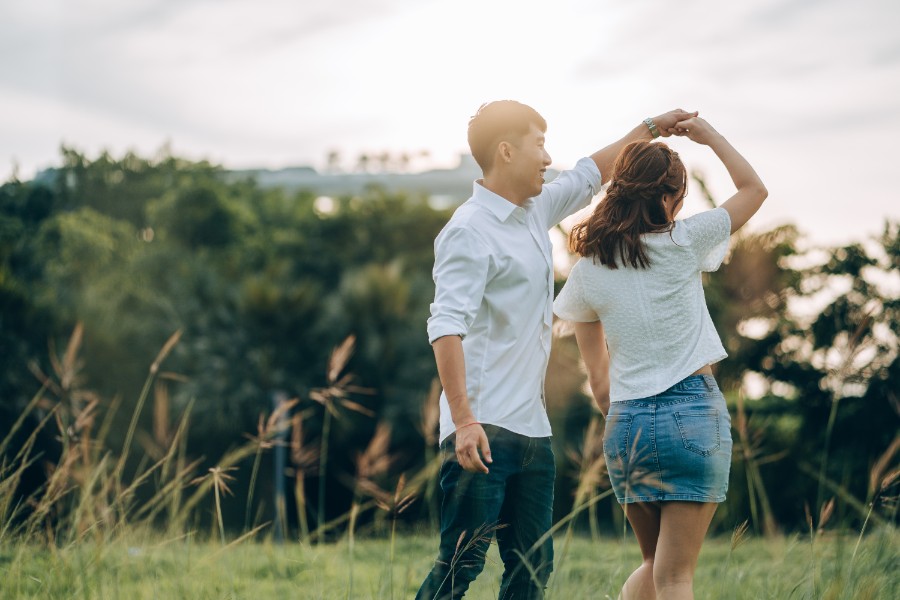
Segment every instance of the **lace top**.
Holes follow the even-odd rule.
[[[676,222],[671,232],[645,234],[643,238],[650,261],[649,268],[643,269],[627,266],[611,269],[589,258],[581,258],[574,266],[566,283],[554,302],[554,312],[562,319],[579,322],[602,321],[610,354],[610,398],[612,402],[653,396],[665,390],[703,366],[720,361],[727,355],[710,317],[706,304],[701,275],[701,271],[716,271],[726,255],[730,236],[730,216],[724,208],[716,208]]]

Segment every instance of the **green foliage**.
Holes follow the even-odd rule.
[[[193,456],[218,456],[255,428],[258,414],[271,410],[272,394],[279,391],[301,399],[311,443],[321,428],[322,410],[308,399],[310,390],[325,385],[330,350],[351,333],[357,337],[356,351],[348,367],[358,385],[375,391],[355,399],[376,414],[376,419],[352,414],[335,420],[332,435],[334,482],[349,500],[349,492],[339,483],[381,417],[397,423],[412,447],[423,444],[411,423],[418,423],[421,403],[436,372],[423,328],[434,287],[430,277],[433,239],[450,214],[429,208],[423,199],[389,195],[373,188],[364,197],[338,198],[334,212],[317,212],[314,195],[305,191],[290,197],[279,190],[261,190],[251,181],[229,181],[218,168],[166,156],[149,161],[130,154],[117,161],[105,153],[92,162],[72,149],[63,149],[63,166],[37,183],[10,182],[0,189],[3,211],[0,223],[0,297],[5,302],[4,321],[29,325],[45,315],[53,316],[43,328],[3,328],[3,334],[18,352],[4,355],[3,376],[15,393],[0,399],[6,413],[14,414],[40,386],[26,364],[36,361],[48,369],[48,340],[60,348],[78,321],[84,324],[84,341],[78,373],[79,384],[108,402],[122,399],[107,443],[117,448],[142,388],[148,361],[175,330],[184,332],[166,365],[170,373],[160,382],[169,401],[160,414],[140,414],[140,430],[158,433],[135,438],[152,457],[165,450],[163,431],[193,402],[189,449]],[[407,459],[414,464],[422,461],[417,452]]]
[[[129,153],[119,160],[105,154],[92,161],[71,148],[62,148],[62,166],[32,182],[8,181],[0,190],[0,421],[11,421],[59,369],[61,351],[80,322],[84,333],[79,355],[67,368],[63,395],[99,398],[98,413],[109,422],[105,445],[120,453],[140,398],[150,399],[140,415],[129,467],[133,473],[172,450],[173,429],[192,405],[183,451],[189,457],[223,457],[270,411],[276,391],[299,400],[292,415],[291,468],[301,476],[293,494],[313,497],[326,484],[331,503],[322,519],[340,518],[349,508],[357,462],[379,423],[390,424],[390,469],[379,475],[389,490],[401,472],[416,473],[424,466],[434,422],[423,423],[422,407],[436,372],[424,330],[432,295],[433,240],[451,213],[430,208],[425,199],[370,189],[360,196],[333,199],[329,208],[310,191],[290,194],[237,179],[209,163],[184,161],[165,152],[149,160]],[[898,429],[898,297],[892,286],[900,271],[900,225],[889,222],[881,238],[834,249],[803,250],[803,238],[793,226],[736,237],[731,261],[707,278],[706,291],[711,312],[730,355],[716,373],[735,411],[737,447],[730,498],[718,518],[720,524],[759,514],[788,528],[802,527],[804,503],[816,514],[834,489],[844,490],[837,516],[862,521],[867,502],[875,502],[874,520],[896,519],[881,500],[894,492],[877,487],[895,469],[896,456],[886,454]],[[336,384],[328,375],[331,351],[352,334],[357,342],[342,371],[353,376],[346,397],[358,410],[339,410],[329,425],[328,482],[316,478],[307,450],[321,447],[325,410],[310,394]],[[576,370],[569,369],[566,396],[551,406],[561,458],[581,447],[589,416]],[[254,449],[260,484],[256,507],[222,501],[226,513],[271,515],[271,455]],[[150,394],[146,388],[148,362],[176,330],[182,332]],[[567,513],[579,480],[560,478],[558,512]],[[762,382],[762,398],[737,402],[750,373]],[[247,497],[247,477],[238,477],[232,487],[239,499]],[[53,440],[38,449],[55,456]],[[304,492],[303,475],[313,484]],[[44,404],[34,414],[46,416]]]
[[[43,185],[31,185],[13,181],[0,187],[0,349],[0,425],[23,407],[33,393],[36,382],[29,365],[37,364],[47,368],[46,352],[48,339],[55,334],[58,323],[55,308],[40,304],[35,296],[41,288],[44,265],[36,256],[39,249],[38,232],[42,223],[51,213],[55,205],[55,195]]]
[[[855,507],[847,498],[875,501],[882,481],[896,466],[898,458],[888,451],[899,430],[900,334],[896,282],[900,274],[897,251],[900,223],[887,223],[880,239],[833,249],[798,251],[800,239],[792,226],[761,234],[741,234],[735,241],[731,261],[709,277],[707,292],[710,308],[730,355],[720,366],[719,379],[733,400],[750,374],[755,375],[764,397],[742,403],[749,418],[749,436],[740,443],[752,447],[746,456],[763,463],[764,486],[780,492],[772,517],[778,522],[793,526],[797,507],[808,504],[816,511],[835,491],[827,492],[829,485],[849,492],[839,503],[842,518],[858,523],[865,518],[862,501]],[[742,484],[745,465],[737,463],[737,487],[726,507],[736,515],[747,514],[748,491]],[[890,504],[881,511],[893,520],[897,514]],[[878,473],[872,470],[882,456],[887,462]]]

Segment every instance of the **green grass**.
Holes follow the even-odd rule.
[[[192,536],[169,540],[152,537],[119,540],[101,544],[84,542],[57,549],[43,545],[9,544],[0,550],[0,598],[145,599],[254,598],[364,599],[411,598],[430,567],[438,543],[434,536],[406,533],[395,538],[395,560],[390,564],[390,537],[355,539],[352,558],[347,541],[318,546],[245,542],[223,548],[214,538],[201,541]],[[857,537],[825,534],[811,542],[809,537],[746,538],[733,550],[730,538],[711,538],[704,545],[695,579],[695,591],[697,599],[780,599],[799,598],[895,599],[900,588],[898,547],[900,539],[895,530],[882,530],[865,538],[851,561]],[[549,586],[549,599],[615,598],[624,579],[639,562],[639,553],[634,539],[594,541],[576,536],[560,562],[562,538],[557,538],[557,567]],[[502,566],[495,546],[489,551],[487,567],[466,596],[472,600],[496,598]]]
[[[291,450],[299,455],[295,513],[300,516],[300,540],[280,546],[267,542],[274,533],[272,524],[251,521],[251,496],[246,500],[244,535],[228,536],[221,506],[238,465],[253,458],[251,489],[255,488],[261,453],[273,447],[282,430],[281,419],[294,402],[283,403],[268,419],[261,418],[257,434],[229,451],[205,471],[186,455],[190,405],[153,463],[145,458],[130,477],[125,468],[138,420],[162,362],[181,334],[173,334],[153,363],[131,419],[122,452],[107,448],[107,436],[117,404],[111,407],[95,432],[97,400],[86,405],[70,402],[77,394],[71,389],[52,405],[25,443],[11,449],[13,437],[48,393],[48,384],[37,393],[0,444],[0,599],[203,599],[208,598],[411,599],[433,563],[438,543],[436,535],[410,531],[394,535],[398,517],[412,497],[429,492],[436,478],[434,457],[422,471],[382,489],[376,480],[387,472],[386,436],[376,435],[358,463],[355,485],[360,494],[350,512],[309,532],[303,470],[317,462],[323,472],[326,463],[300,440],[302,412],[293,416]],[[900,599],[900,538],[894,526],[896,511],[885,519],[877,510],[896,510],[895,485],[900,471],[887,467],[900,446],[897,440],[872,467],[870,496],[863,502],[819,473],[821,483],[865,519],[860,531],[849,531],[829,522],[834,513],[834,498],[805,509],[810,533],[804,536],[759,538],[746,535],[747,520],[730,537],[709,538],[702,550],[694,584],[697,599]],[[588,538],[572,535],[573,517],[610,493],[599,485],[603,475],[602,449],[585,444],[574,510],[555,526],[556,568],[548,588],[548,599],[616,598],[622,584],[641,559],[633,536]],[[16,495],[25,468],[41,457],[34,447],[37,433],[56,424],[62,442],[61,457],[42,486],[26,499]],[[491,547],[485,572],[474,584],[466,598],[496,598],[502,569],[496,547]],[[59,381],[76,381],[80,326],[55,367]],[[316,392],[324,400],[342,399],[341,381],[329,376],[330,388]],[[346,353],[334,352],[329,373],[340,373]],[[190,531],[191,525],[207,521],[202,514],[214,515],[205,532]],[[376,517],[360,531],[357,517],[367,512]],[[342,535],[338,542],[316,545],[311,541]],[[165,402],[165,385],[154,394],[155,402]],[[598,440],[595,421],[585,439]],[[437,423],[429,422],[422,431],[433,431]],[[749,454],[742,459],[753,466],[755,458]],[[771,517],[762,502],[763,521]],[[753,492],[765,499],[762,487]]]

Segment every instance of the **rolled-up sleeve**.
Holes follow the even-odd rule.
[[[537,203],[548,229],[553,227],[567,217],[589,205],[591,200],[601,190],[601,174],[595,162],[589,158],[581,158],[572,169],[563,171],[551,182],[545,185]]]
[[[442,336],[455,335],[465,337],[478,312],[484,293],[489,271],[490,261],[488,250],[475,233],[464,227],[458,226],[443,230],[435,242],[435,262],[433,272],[435,287],[435,298],[430,307],[430,316],[426,324],[430,344]]]

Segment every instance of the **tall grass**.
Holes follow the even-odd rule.
[[[379,532],[356,537],[352,589],[347,576],[347,538],[331,544],[273,544],[270,537],[254,542],[235,540],[226,548],[198,533],[170,538],[135,531],[102,545],[91,541],[54,548],[17,542],[0,547],[0,599],[110,598],[149,599],[226,598],[243,599],[284,597],[310,599],[398,600],[412,597],[432,564],[435,536],[414,531],[401,531],[395,538],[395,560],[389,564],[390,539]],[[896,534],[877,527],[862,543],[853,570],[842,550],[835,534],[822,534],[812,556],[818,566],[816,595],[813,590],[813,575],[808,566],[809,543],[801,536],[762,537],[748,534],[736,549],[728,537],[709,539],[703,548],[695,578],[695,596],[707,600],[809,599],[892,600],[900,582],[896,567],[898,542]],[[622,540],[574,535],[565,565],[557,566],[547,590],[548,600],[570,600],[616,598],[627,575],[620,565],[640,562],[640,551],[632,538]],[[502,567],[495,545],[488,547],[485,570],[469,589],[466,599],[496,599]],[[556,539],[557,551],[563,540]]]
[[[373,412],[364,406],[349,399],[348,395],[352,393],[360,394],[371,393],[370,389],[352,385],[354,375],[344,372],[355,348],[355,336],[350,335],[337,347],[333,350],[329,360],[327,374],[328,387],[313,390],[309,397],[323,406],[324,410],[319,453],[319,482],[318,491],[316,539],[321,541],[326,531],[326,483],[328,468],[329,444],[333,419],[341,418],[340,407],[371,417],[375,416]]]
[[[139,418],[154,390],[154,450],[140,460],[124,446],[117,453],[109,448],[108,436],[120,399],[110,402],[101,420],[99,398],[80,387],[78,353],[82,331],[77,329],[51,375],[41,374],[41,387],[0,442],[0,530],[0,598],[204,597],[209,596],[252,597],[280,593],[309,598],[404,598],[412,595],[429,569],[438,545],[434,532],[404,531],[400,517],[414,499],[433,494],[441,458],[433,453],[422,470],[395,474],[390,429],[382,423],[358,461],[355,475],[347,483],[355,492],[351,511],[327,521],[318,498],[316,531],[309,530],[304,479],[311,472],[323,477],[328,465],[320,455],[325,439],[309,446],[303,429],[309,412],[293,412],[297,400],[282,402],[269,416],[261,415],[256,432],[206,468],[188,457],[186,441],[191,419],[191,403],[170,428],[161,366],[180,338],[176,331],[152,362],[124,437],[128,448],[141,438]],[[730,540],[714,539],[705,544],[694,585],[700,598],[890,598],[899,586],[895,491],[900,472],[891,466],[900,450],[900,437],[872,467],[868,497],[862,501],[809,465],[803,467],[834,497],[807,510],[808,538],[783,537],[766,528],[766,539],[749,535],[747,520],[735,529]],[[612,493],[604,486],[606,463],[600,444],[600,418],[587,427],[583,447],[571,456],[578,468],[573,508],[522,557],[525,567],[535,573],[531,554],[548,538],[555,539],[557,561],[548,589],[548,598],[614,597],[640,553],[627,527],[617,540],[604,539],[592,514],[595,505]],[[295,499],[299,532],[293,544],[274,546],[272,524],[250,517],[261,457],[278,443],[288,443],[295,472]],[[356,408],[346,395],[359,391],[343,373],[353,346],[346,341],[331,357],[328,389],[318,390],[325,412]],[[62,451],[42,486],[25,499],[16,495],[27,468],[47,459],[35,451],[38,434],[55,427]],[[237,478],[236,467],[251,463],[242,535],[228,539],[241,525],[226,522],[223,504]],[[473,584],[468,598],[495,597],[501,566],[491,545],[486,574]],[[865,516],[858,532],[831,527],[836,498]],[[751,432],[738,407],[738,433],[747,450],[744,460],[756,460]],[[489,527],[461,541],[458,556],[473,543],[488,548],[494,531]],[[201,513],[211,510],[214,518],[209,534],[195,530]],[[591,537],[581,537],[573,523],[587,511]],[[436,412],[423,414],[422,428],[434,435]],[[29,435],[17,437],[34,414],[41,416]],[[364,532],[358,528],[364,514],[373,516]],[[321,544],[330,533],[335,544]],[[281,442],[290,428],[290,442]]]

